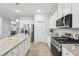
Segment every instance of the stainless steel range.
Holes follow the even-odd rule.
[[[76,44],[77,43],[78,45],[78,42],[76,42],[67,37],[52,37],[51,40],[51,52],[52,52],[54,56],[61,56],[62,54],[61,55],[62,51],[62,44]]]

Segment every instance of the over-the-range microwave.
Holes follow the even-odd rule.
[[[56,21],[56,27],[72,27],[72,14],[69,14],[57,20]]]

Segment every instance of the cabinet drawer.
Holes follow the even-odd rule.
[[[17,46],[17,51],[18,51],[17,55],[20,56],[24,56],[25,54],[24,55],[25,51],[25,42],[23,42]]]
[[[30,48],[30,38],[29,38],[25,40],[25,56]]]

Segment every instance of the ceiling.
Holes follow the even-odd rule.
[[[35,12],[39,9],[41,14],[49,14],[53,13],[56,9],[57,5],[56,3],[20,3],[17,7],[16,3],[0,3],[0,16],[5,17],[9,19],[15,19],[20,17],[31,16],[32,16],[38,12]],[[21,11],[18,13],[17,13],[13,10],[17,9]]]

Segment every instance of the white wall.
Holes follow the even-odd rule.
[[[48,38],[47,37],[49,30],[49,21],[50,15],[42,14],[35,14],[34,19],[34,24],[35,28],[34,29],[34,37],[35,43],[38,42],[43,42],[47,43]]]
[[[2,18],[2,36],[3,38],[11,36],[10,35],[10,31],[11,33],[10,24],[11,26],[10,21],[11,20],[4,18]]]
[[[34,17],[20,17],[20,24],[19,22],[20,28],[24,25],[22,24],[27,24],[25,25],[30,24],[34,24]]]
[[[0,40],[2,37],[2,17],[0,17]]]
[[[31,31],[31,26],[30,25],[33,24],[34,24],[34,17],[30,17],[32,16],[28,17],[20,17],[19,28],[19,33],[21,30],[21,28],[25,27],[23,26],[25,23],[26,27],[28,23],[29,24],[30,31],[29,29],[30,33]],[[27,27],[26,29],[28,29]]]
[[[11,36],[10,35],[10,20],[3,17],[0,17],[0,39],[7,37]]]

